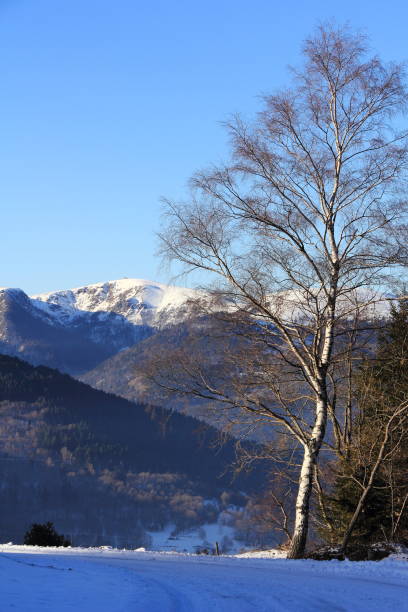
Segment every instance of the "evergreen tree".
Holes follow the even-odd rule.
[[[51,546],[60,547],[67,547],[71,545],[71,542],[62,535],[57,533],[52,522],[47,522],[43,524],[38,524],[34,523],[29,531],[27,531],[24,537],[24,544],[29,545],[49,547]]]
[[[349,526],[362,494],[373,472],[374,476],[356,521],[349,541],[351,545],[366,544],[381,540],[408,541],[408,435],[407,410],[393,420],[386,442],[382,459],[377,470],[373,470],[384,442],[387,425],[398,409],[408,398],[408,301],[402,300],[397,307],[393,306],[389,320],[379,335],[376,353],[372,359],[367,359],[355,376],[357,413],[354,424],[354,433],[350,452],[335,464],[335,476],[331,493],[326,498],[326,509],[331,517],[331,527],[325,526],[319,531],[327,541],[338,544]]]

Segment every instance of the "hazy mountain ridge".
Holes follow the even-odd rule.
[[[202,291],[172,286],[141,279],[129,279],[125,278],[76,288],[29,296],[19,289],[0,289],[0,352],[24,358],[34,365],[43,364],[83,378],[88,383],[102,389],[123,395],[133,400],[140,398],[137,378],[133,374],[145,351],[160,350],[160,342],[165,341],[169,330],[183,326],[190,312],[189,300],[202,296]],[[303,309],[298,292],[288,291],[271,295],[272,307],[281,309],[283,304],[289,319],[307,316]],[[368,290],[366,311],[370,315],[385,316],[390,304],[386,301],[377,301],[376,294]],[[353,304],[346,295],[341,306],[347,311],[353,308]],[[226,308],[235,308],[233,303]]]

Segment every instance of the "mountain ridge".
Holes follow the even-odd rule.
[[[134,325],[147,324],[153,326],[161,325],[159,319],[170,315],[170,311],[183,307],[186,301],[198,294],[197,290],[174,286],[143,279],[125,278],[82,286],[77,288],[32,295],[31,298],[35,303],[37,307],[42,308],[52,316],[55,316],[59,309],[66,315],[68,322],[83,312],[113,312],[123,316]]]
[[[94,284],[72,289],[28,296],[23,290],[15,288],[0,288],[0,349],[3,353],[20,357],[35,365],[42,364],[76,375],[86,372],[108,358],[150,336],[163,327],[173,324],[186,317],[188,310],[186,303],[188,299],[197,295],[197,291],[138,279],[123,279]]]
[[[18,356],[35,365],[41,364],[59,369],[75,376],[81,376],[94,369],[107,360],[170,328],[184,323],[192,311],[190,301],[205,296],[205,291],[180,287],[137,278],[123,278],[65,290],[28,295],[23,290],[15,288],[0,288],[0,351],[6,354]],[[302,298],[297,291],[284,291],[269,295],[268,300],[281,317],[283,307],[286,316],[291,322],[309,316],[306,306],[302,305]],[[366,289],[367,305],[366,310],[369,316],[387,316],[388,302],[373,290]],[[342,309],[354,311],[353,296],[344,295],[342,299]],[[228,309],[238,306],[233,302],[224,304]]]

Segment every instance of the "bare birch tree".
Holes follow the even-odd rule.
[[[158,358],[155,379],[164,387],[183,394],[190,393],[227,409],[232,408],[286,431],[302,448],[294,528],[289,558],[300,558],[304,553],[308,530],[310,499],[318,456],[327,435],[327,419],[335,409],[332,375],[336,353],[336,342],[352,325],[356,308],[368,318],[385,283],[384,277],[406,257],[404,245],[398,244],[398,227],[405,222],[406,207],[402,189],[407,160],[407,133],[396,130],[394,117],[405,110],[405,90],[401,65],[383,63],[377,57],[367,58],[365,39],[346,28],[321,27],[304,43],[304,67],[294,72],[292,88],[264,97],[264,108],[252,125],[236,117],[227,125],[231,139],[231,162],[196,174],[191,181],[191,198],[183,202],[167,201],[167,221],[161,236],[164,256],[185,265],[186,271],[201,270],[214,277],[211,294],[226,305],[224,312],[235,313],[226,329],[245,339],[237,356],[230,344],[224,379],[218,366],[211,368],[188,355],[174,356],[171,371],[164,371]]]

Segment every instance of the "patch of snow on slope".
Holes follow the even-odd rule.
[[[177,532],[174,525],[167,525],[166,528],[160,531],[147,531],[152,541],[149,545],[149,550],[158,551],[183,552],[195,553],[205,549],[210,552],[215,550],[217,541],[219,549],[230,554],[238,552],[243,549],[243,544],[234,539],[235,532],[233,527],[223,524],[220,519],[217,523],[209,523],[196,527]]]
[[[276,559],[286,559],[287,553],[280,549],[272,549],[268,550],[264,550],[246,551],[237,555],[237,556],[241,558]]]

